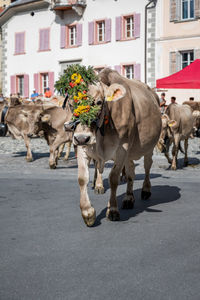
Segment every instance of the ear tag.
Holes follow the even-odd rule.
[[[113,96],[108,96],[106,99],[106,101],[113,101]]]

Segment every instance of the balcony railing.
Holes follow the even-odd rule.
[[[76,8],[85,8],[86,6],[86,0],[52,0],[52,8],[55,10],[68,10]]]

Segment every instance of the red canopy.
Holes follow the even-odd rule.
[[[200,89],[200,59],[196,59],[194,62],[180,71],[173,74],[167,77],[160,79],[156,81],[156,86],[157,88],[180,89]]]

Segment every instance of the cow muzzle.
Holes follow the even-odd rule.
[[[66,122],[64,123],[64,127],[65,131],[71,131],[69,132],[75,131],[75,130],[77,126],[80,122],[79,120],[75,120],[77,121],[72,121]]]
[[[78,134],[74,134],[73,141],[74,145],[78,145],[76,146],[81,145],[79,146],[83,145],[87,145],[91,143],[91,135],[89,134],[84,134],[76,133]]]

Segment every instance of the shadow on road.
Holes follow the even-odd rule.
[[[163,174],[151,173],[150,175],[150,179],[152,179],[160,177],[167,179],[170,178],[162,175]],[[106,192],[110,187],[109,183],[109,179],[107,178],[103,180],[104,191]],[[145,175],[146,174],[136,174],[135,177],[134,181],[140,180],[144,181]],[[125,184],[127,182],[121,181],[120,181],[119,185]]]
[[[163,211],[155,208],[151,208],[159,204],[162,204],[172,202],[178,200],[181,196],[180,192],[180,188],[179,188],[175,186],[163,185],[160,185],[152,187],[152,194],[151,199],[147,200],[140,200],[141,198],[141,189],[138,189],[134,191],[135,203],[134,209],[129,209],[131,210],[125,209],[120,209],[120,220],[121,222],[126,221],[144,212],[145,211],[151,213],[159,213]],[[105,218],[106,216],[106,212],[107,208],[104,208],[98,216],[97,215],[96,221],[94,226],[98,226],[101,224],[101,220]],[[118,196],[118,204],[119,208],[121,207],[123,199],[125,195],[125,194]]]
[[[41,153],[33,153],[32,151],[33,160],[35,160],[46,157],[49,157],[49,152]],[[18,152],[14,153],[13,157],[26,157],[27,153],[27,151],[20,151],[22,152]]]

